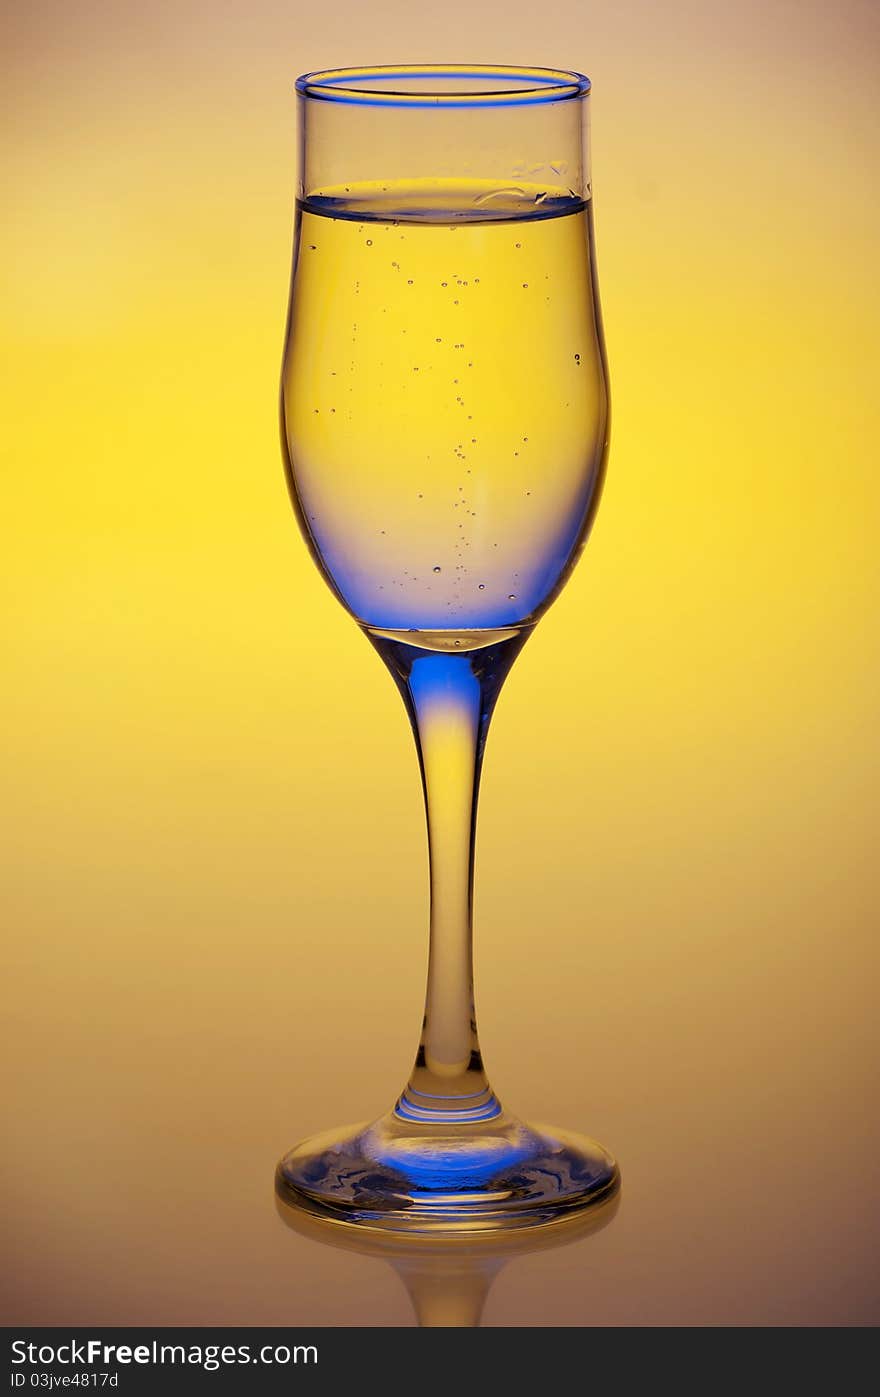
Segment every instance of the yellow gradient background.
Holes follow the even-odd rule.
[[[496,1089],[517,1112],[594,1133],[619,1155],[625,1184],[619,1215],[598,1235],[562,1251],[519,1258],[501,1273],[485,1307],[487,1324],[863,1324],[877,1322],[876,620],[878,11],[868,0],[602,4],[579,0],[415,8],[400,1],[75,3],[15,7],[3,43],[2,482],[4,796],[0,808],[4,944],[6,1323],[411,1323],[406,1294],[387,1266],[296,1237],[274,1215],[270,1181],[276,1157],[304,1134],[382,1111],[403,1083],[417,1039],[426,952],[426,853],[415,755],[400,700],[382,666],[320,579],[297,532],[282,480],[276,400],[291,243],[297,72],[342,64],[427,60],[567,64],[591,74],[597,248],[614,405],[608,488],[584,560],[514,667],[489,736],[478,843],[477,976],[483,1046]]]

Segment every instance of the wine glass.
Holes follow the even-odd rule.
[[[281,1159],[276,1177],[279,1193],[311,1212],[378,1229],[468,1234],[551,1222],[607,1197],[618,1186],[618,1165],[602,1146],[566,1131],[525,1124],[500,1106],[484,1070],[474,1017],[471,919],[477,791],[488,724],[502,684],[537,621],[560,590],[583,546],[598,502],[609,436],[606,368],[595,274],[587,125],[589,79],[574,71],[470,65],[325,70],[299,77],[300,165],[290,302],[281,383],[282,440],[291,498],[305,538],[329,585],[382,657],[400,690],[415,734],[426,803],[431,879],[430,947],[423,1029],[412,1073],[393,1110],[374,1122],[308,1139]]]

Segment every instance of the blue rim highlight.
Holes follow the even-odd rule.
[[[590,79],[576,71],[545,69],[523,69],[502,65],[419,65],[325,70],[308,73],[296,78],[296,91],[303,98],[349,105],[398,108],[465,108],[510,107],[558,102],[587,96],[591,87]],[[465,80],[494,85],[474,92],[455,92],[431,91],[430,82],[444,79]],[[427,84],[420,91],[401,91],[394,83]],[[505,90],[505,85],[514,82],[526,84],[518,89]]]

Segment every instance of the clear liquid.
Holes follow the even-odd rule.
[[[325,191],[298,208],[290,315],[282,378],[282,407],[292,493],[313,552],[342,601],[363,625],[386,632],[460,634],[515,627],[534,621],[561,585],[584,540],[597,500],[606,448],[607,400],[603,348],[594,288],[590,208],[568,192],[518,186],[500,190],[475,183],[441,186],[415,182],[405,186],[355,186]]]

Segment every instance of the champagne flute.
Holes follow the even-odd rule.
[[[477,791],[488,724],[504,678],[539,618],[561,589],[585,542],[597,504],[608,450],[608,395],[594,259],[587,123],[589,80],[577,72],[473,65],[334,69],[299,78],[300,163],[291,290],[281,385],[282,440],[291,499],[312,555],[332,589],[378,651],[399,687],[415,734],[426,804],[431,888],[429,961],[423,1029],[412,1073],[394,1108],[377,1121],[308,1139],[281,1159],[276,1178],[280,1194],[308,1211],[375,1229],[466,1234],[549,1223],[609,1196],[618,1185],[618,1166],[602,1145],[563,1130],[526,1125],[501,1107],[484,1070],[473,1010],[472,893]]]

